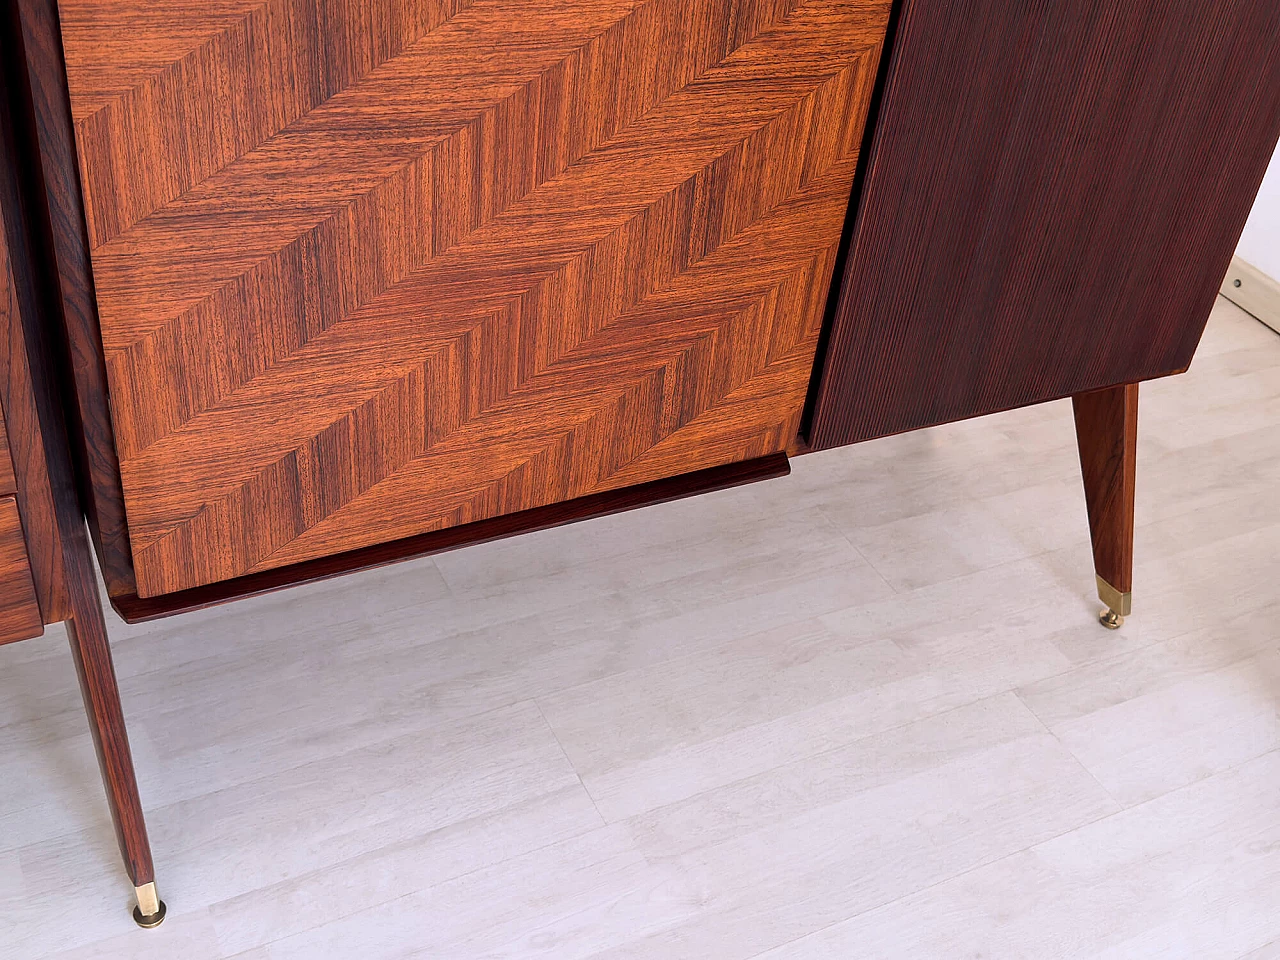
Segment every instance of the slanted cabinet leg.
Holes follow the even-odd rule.
[[[1103,625],[1115,630],[1131,612],[1137,424],[1138,384],[1132,383],[1073,396],[1074,417],[1090,528],[1098,593],[1106,608],[1099,617]]]
[[[156,927],[164,918],[166,908],[156,892],[153,862],[105,625],[87,546],[83,541],[70,547],[67,567],[73,614],[66,627],[120,849],[130,878],[134,886],[137,903],[132,913],[139,926]]]

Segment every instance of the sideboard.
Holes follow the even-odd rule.
[[[1280,132],[1280,6],[1268,0],[895,0],[2,0],[0,114],[0,642],[23,640],[65,620],[140,925],[164,919],[104,625],[94,555],[110,602],[126,621],[150,619],[372,566],[788,473],[789,456],[1072,396],[1103,624],[1117,628],[1131,608],[1138,383],[1187,369]]]

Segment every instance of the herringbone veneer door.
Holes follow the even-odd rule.
[[[139,595],[147,596],[779,450],[795,436],[888,12],[887,0],[61,0],[59,8],[116,443]]]

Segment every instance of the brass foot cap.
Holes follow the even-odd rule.
[[[1098,597],[1113,613],[1122,618],[1129,615],[1132,611],[1132,591],[1122,592],[1118,590],[1099,575],[1096,579]]]
[[[1105,627],[1112,630],[1117,629],[1123,624],[1124,618],[1113,609],[1108,608],[1100,612],[1099,617],[1099,622]]]
[[[158,904],[158,910],[153,914],[149,916],[144,916],[136,905],[133,909],[133,918],[138,925],[143,928],[153,928],[159,926],[165,918],[166,914],[166,904],[161,900]]]

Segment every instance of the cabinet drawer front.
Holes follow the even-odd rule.
[[[889,10],[889,0],[427,0],[357,4],[325,0],[180,4],[181,16],[140,16],[138,5],[117,0],[60,0],[59,9],[110,402],[138,593],[144,597],[782,450],[796,434]]]
[[[43,632],[43,623],[37,602],[16,501],[13,496],[0,498],[0,644],[40,636]]]

